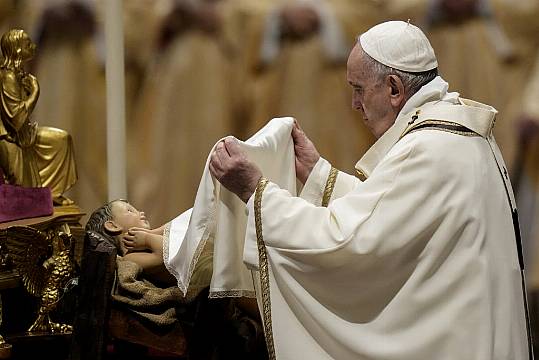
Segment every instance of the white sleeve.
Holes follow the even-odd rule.
[[[317,162],[307,180],[300,194],[301,198],[316,206],[321,206],[322,200],[328,179],[332,166],[328,161],[320,157],[319,161]],[[339,171],[336,180],[331,200],[333,200],[341,197],[353,189],[360,183],[359,179],[346,173]]]

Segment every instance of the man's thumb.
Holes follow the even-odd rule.
[[[298,121],[294,121],[294,125],[292,129],[292,136],[295,143],[300,142],[305,139],[305,134],[301,128],[300,128],[298,123],[296,122]]]

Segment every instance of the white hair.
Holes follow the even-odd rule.
[[[364,51],[363,52],[368,65],[372,71],[372,76],[379,80],[383,79],[388,75],[395,75],[399,77],[403,83],[406,96],[409,98],[419,90],[423,86],[433,80],[438,74],[438,69],[436,68],[423,72],[419,72],[415,73],[402,71],[383,64],[374,59]]]

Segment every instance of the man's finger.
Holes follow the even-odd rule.
[[[216,169],[214,165],[210,162],[209,167],[210,173],[217,179],[219,179],[221,175],[220,174]]]
[[[227,160],[227,158],[231,158],[225,146],[224,140],[218,143],[215,149],[214,154],[216,155],[219,160],[219,164],[222,169],[223,165]]]
[[[221,141],[216,145],[215,152],[218,153],[226,152],[225,143],[224,143],[226,139]]]
[[[222,164],[221,159],[218,154],[217,151],[217,147],[214,152],[212,152],[210,159],[210,164],[214,166],[215,169],[220,168],[222,168]]]
[[[233,137],[228,137],[224,139],[224,144],[228,154],[232,157],[244,154],[243,153],[243,152],[238,141],[238,140]]]
[[[298,130],[303,131],[298,121],[296,121],[298,120],[294,118],[294,128],[296,128]]]
[[[297,138],[300,136],[304,136],[304,132],[303,130],[296,119],[294,119],[294,125],[292,129],[292,137],[296,139]]]
[[[293,140],[294,144],[296,144],[296,145],[300,143],[305,142],[306,135],[305,134],[301,128],[294,126],[291,133]]]
[[[222,171],[223,167],[223,164],[221,159],[217,153],[218,152],[214,152],[211,156],[210,163],[215,171]]]

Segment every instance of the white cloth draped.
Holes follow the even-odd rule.
[[[165,227],[164,260],[167,269],[178,279],[178,286],[185,295],[190,287],[198,289],[204,286],[199,281],[206,281],[197,277],[196,265],[200,256],[213,256],[213,268],[210,287],[210,297],[239,296],[254,297],[253,276],[243,262],[243,249],[247,216],[244,203],[236,196],[220,185],[211,175],[207,163],[196,196],[194,207],[175,218]],[[293,118],[275,118],[249,139],[239,143],[250,159],[258,165],[266,176],[283,188],[295,194],[296,190],[295,161],[291,132],[293,124]]]

